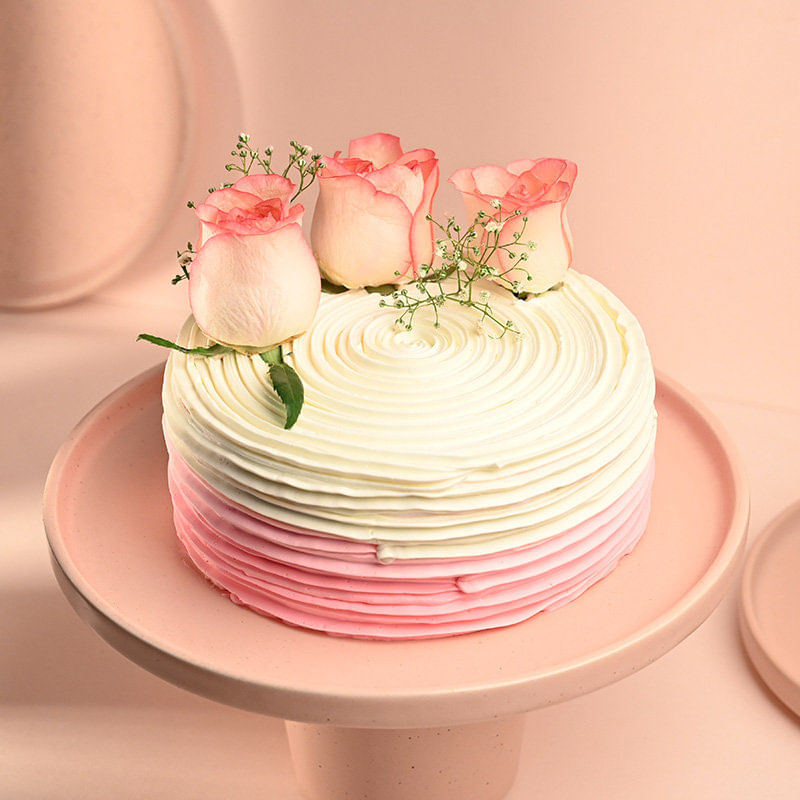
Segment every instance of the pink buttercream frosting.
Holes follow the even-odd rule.
[[[644,532],[649,512],[654,466],[652,459],[628,490],[606,508],[585,521],[535,544],[471,558],[409,559],[380,564],[375,545],[284,525],[236,504],[213,489],[170,447],[169,481],[178,536],[189,557],[199,571],[236,602],[287,623],[336,635],[380,639],[414,639],[444,636],[509,625],[570,602],[614,569],[622,557],[631,551]]]

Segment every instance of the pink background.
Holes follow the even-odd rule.
[[[261,2],[250,0],[7,1],[0,30],[0,176],[5,184],[0,215],[0,305],[113,277],[85,300],[46,311],[0,313],[3,350],[0,510],[3,534],[0,564],[0,797],[252,797],[297,800],[279,724],[184,694],[125,662],[77,619],[54,586],[38,510],[47,466],[65,434],[94,402],[163,354],[133,340],[141,330],[171,336],[186,313],[185,289],[170,287],[175,251],[195,230],[182,202],[227,176],[221,168],[233,138],[242,127],[265,145],[296,137],[328,153],[353,136],[383,129],[398,134],[406,145],[436,148],[446,177],[459,166],[548,154],[577,160],[580,172],[570,208],[578,268],[603,280],[626,301],[644,325],[657,365],[707,400],[740,445],[753,486],[753,534],[797,495],[800,470],[800,323],[799,216],[798,9],[790,0],[718,2],[404,2]],[[523,781],[536,781],[544,797],[798,797],[800,726],[757,683],[738,644],[734,592],[701,630],[658,663],[624,682],[530,717],[517,798],[529,797]],[[443,186],[436,210],[461,212],[455,192]]]

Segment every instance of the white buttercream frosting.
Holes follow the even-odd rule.
[[[655,436],[654,375],[643,333],[635,318],[613,294],[592,279],[571,269],[561,288],[522,302],[500,288],[487,287],[497,316],[513,321],[523,335],[498,338],[491,322],[479,329],[477,311],[450,303],[439,309],[441,324],[436,328],[432,312],[418,312],[411,332],[395,325],[399,310],[379,307],[379,296],[358,290],[324,297],[311,330],[296,340],[289,360],[304,382],[306,403],[293,429],[283,430],[284,411],[269,382],[266,365],[259,357],[233,353],[208,359],[171,353],[165,376],[163,396],[166,430],[172,445],[190,468],[223,496],[285,526],[375,544],[380,561],[483,556],[541,541],[591,518],[623,495],[645,471],[652,456]],[[190,318],[181,331],[179,343],[191,347],[208,343]]]

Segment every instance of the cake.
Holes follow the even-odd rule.
[[[653,480],[656,425],[654,373],[642,329],[631,312],[598,281],[572,268],[559,271],[559,282],[534,295],[511,291],[490,268],[476,278],[481,301],[504,326],[494,330],[473,303],[444,301],[420,306],[411,326],[397,315],[427,288],[412,281],[384,296],[360,287],[323,295],[308,329],[282,346],[282,359],[298,375],[305,393],[301,415],[290,430],[283,428],[287,405],[260,355],[242,347],[213,351],[214,339],[189,316],[167,363],[163,385],[164,433],[169,453],[168,476],[178,540],[197,570],[238,604],[292,625],[340,636],[393,640],[449,636],[511,625],[570,602],[610,573],[634,547],[646,529]],[[437,285],[450,298],[460,275],[441,270]]]

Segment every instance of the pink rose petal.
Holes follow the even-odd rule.
[[[210,194],[204,203],[197,206],[195,213],[201,223],[198,247],[202,247],[211,237],[225,231],[242,235],[255,235],[267,232],[273,228],[302,221],[303,205],[289,206],[290,199],[297,186],[283,176],[258,174],[243,177],[231,187],[218,190]]]
[[[418,207],[422,201],[424,189],[424,179],[419,168],[415,170],[399,165],[391,165],[375,171],[364,176],[374,187],[380,191],[400,198],[412,214]]]
[[[329,177],[333,177],[350,174],[357,174],[361,175],[373,171],[373,166],[370,161],[354,158],[327,157],[324,162],[326,166],[325,169],[321,171],[320,176]]]
[[[255,195],[261,199],[268,199],[277,198],[287,207],[298,186],[283,176],[272,174],[256,174],[243,177],[234,184],[234,189]]]
[[[455,171],[447,181],[463,193],[476,194],[477,189],[473,175],[473,170],[470,168],[462,168]]]
[[[411,166],[414,162],[422,164],[424,162],[437,161],[435,151],[428,149],[417,149],[403,154],[397,159],[396,163],[402,165]]]
[[[382,133],[376,133],[371,135],[358,138],[350,141],[348,154],[350,157],[370,161],[377,170],[385,166],[396,161],[404,154],[398,136]]]
[[[473,176],[477,191],[484,196],[491,197],[502,198],[513,184],[515,180],[514,176],[502,167],[491,165],[476,167],[473,171]]]
[[[204,203],[198,204],[195,210],[196,215],[201,219],[206,219],[211,216],[215,216],[218,211],[226,212],[236,208],[247,208],[261,200],[250,192],[244,192],[232,187],[223,189],[219,189],[208,195]]]

